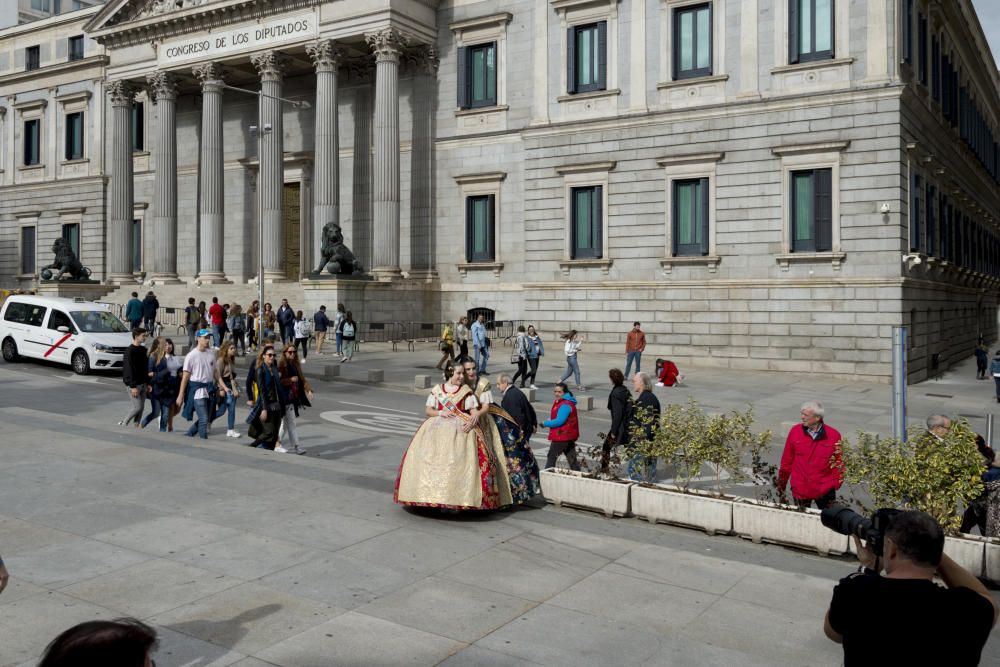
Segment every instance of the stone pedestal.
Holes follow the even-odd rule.
[[[104,285],[96,281],[45,281],[39,283],[37,290],[38,295],[53,298],[81,298],[87,301],[94,301],[98,300],[114,290],[114,286]]]

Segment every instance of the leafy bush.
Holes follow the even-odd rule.
[[[983,487],[981,479],[982,460],[975,443],[975,435],[966,421],[954,422],[948,434],[941,440],[921,428],[916,427],[909,429],[907,442],[861,431],[855,444],[843,438],[839,446],[845,483],[851,486],[851,499],[858,508],[867,514],[880,507],[914,509],[928,513],[952,534],[957,533],[961,520],[961,509],[981,494]]]
[[[657,457],[664,463],[675,467],[678,484],[683,491],[688,491],[694,478],[700,476],[704,466],[708,466],[715,478],[714,494],[721,497],[724,485],[723,472],[728,475],[727,483],[734,484],[749,478],[744,468],[744,460],[758,458],[771,439],[771,431],[755,433],[750,429],[754,421],[752,405],[743,413],[736,411],[714,416],[708,415],[692,398],[685,404],[669,404],[662,413],[660,423],[651,441],[633,432],[632,446],[637,454],[648,457]]]

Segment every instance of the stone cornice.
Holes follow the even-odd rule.
[[[616,161],[604,161],[602,162],[557,166],[555,169],[556,173],[562,175],[577,173],[594,172],[607,172],[613,170],[617,164]]]
[[[93,67],[102,67],[108,64],[110,58],[106,55],[96,55],[73,61],[69,61],[45,66],[37,69],[12,73],[0,77],[0,87],[26,80],[33,80],[37,81],[47,76],[52,76]]]
[[[850,146],[851,140],[826,142],[780,146],[772,148],[772,154],[776,156],[795,155],[820,153],[843,152]]]
[[[258,0],[224,0],[176,10],[166,13],[138,18],[118,23],[112,22],[128,2],[124,0],[116,3],[109,3],[102,12],[84,26],[84,31],[97,41],[110,48],[117,48],[150,42],[159,42],[169,38],[197,31],[207,30],[287,12],[297,9],[316,7],[316,0],[283,0],[279,3],[263,3]]]
[[[459,33],[465,31],[498,25],[503,26],[507,25],[512,19],[512,14],[507,12],[460,21],[449,24],[449,29],[453,32]]]

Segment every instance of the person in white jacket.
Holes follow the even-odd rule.
[[[572,374],[574,377],[577,391],[584,391],[585,387],[581,383],[581,373],[577,357],[577,354],[585,341],[583,337],[578,335],[577,330],[572,330],[560,336],[565,340],[564,351],[567,361],[567,368],[559,382],[565,382]]]
[[[301,347],[301,360],[303,364],[307,358],[308,342],[312,333],[312,322],[305,318],[302,310],[297,311],[293,327],[294,337],[294,344],[297,348]]]

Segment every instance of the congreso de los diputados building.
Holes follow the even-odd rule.
[[[62,1],[64,12],[0,29],[0,289],[37,289],[57,238],[65,239],[100,284],[101,299],[124,303],[131,291],[155,289],[162,306],[183,306],[189,296],[250,303],[261,263],[269,300],[285,297],[304,310],[345,301],[362,323],[441,322],[482,307],[497,320],[533,322],[549,341],[570,328],[585,334],[590,348],[619,352],[632,321],[642,321],[651,353],[684,363],[888,380],[893,326],[909,326],[909,379],[922,380],[970,355],[979,336],[996,341],[1000,266],[1000,77],[970,0],[114,0],[98,5]],[[336,222],[363,272],[351,277],[316,276],[325,227]]]

